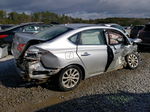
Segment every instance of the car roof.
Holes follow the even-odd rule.
[[[63,26],[68,27],[74,29],[82,28],[87,27],[101,26],[106,26],[102,24],[89,24],[79,23],[75,24],[77,23],[73,24],[62,24],[58,26]]]
[[[108,23],[103,25],[110,26],[114,25],[121,26],[119,24],[113,23]]]

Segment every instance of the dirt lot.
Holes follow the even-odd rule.
[[[72,91],[68,92],[62,92],[56,91],[55,86],[50,86],[49,88],[46,86],[27,86],[22,80],[17,73],[15,66],[13,57],[10,56],[6,58],[0,60],[0,112],[31,112],[35,111],[44,112],[96,112],[94,111],[101,112],[150,112],[150,53],[146,52],[141,54],[141,62],[139,67],[135,70],[122,69],[122,70],[115,71],[90,78],[82,82],[81,83],[78,88]]]

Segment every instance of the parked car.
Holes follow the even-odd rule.
[[[118,24],[112,23],[107,23],[109,24],[104,24],[107,26],[117,28],[124,32],[129,38],[129,34],[125,29],[125,28]]]
[[[0,26],[0,30],[3,30],[11,27],[15,25],[12,24],[1,24]]]
[[[133,26],[131,29],[130,38],[137,38],[138,32],[144,28],[144,25],[135,25],[137,26]]]
[[[32,33],[36,33],[49,27],[51,27],[51,25],[47,25],[40,22],[32,22],[30,23],[25,23],[11,27],[4,30],[1,30],[0,33],[0,47],[3,46],[7,46],[8,48],[9,53],[10,51],[10,50],[13,38],[16,32],[21,32]]]
[[[52,81],[54,76],[58,80],[54,83],[56,83],[61,90],[66,91],[74,89],[80,82],[80,81],[90,77],[114,70],[119,69],[126,67],[133,69],[137,68],[139,64],[139,59],[137,50],[137,46],[134,42],[139,43],[137,42],[141,42],[137,39],[132,41],[127,37],[125,33],[116,28],[109,27],[105,26],[95,25],[87,25],[69,24],[65,26],[55,26],[51,28],[33,35],[21,33],[17,33],[14,39],[12,47],[12,51],[14,56],[16,60],[16,64],[18,68],[18,70],[22,77],[23,77],[29,81],[37,81],[47,82],[50,78]]]
[[[142,47],[142,50],[144,46],[149,47],[150,45],[150,24],[146,24],[143,29],[139,31],[138,35],[138,39],[139,38],[143,41],[140,43],[139,44],[140,48],[139,46],[140,50]]]

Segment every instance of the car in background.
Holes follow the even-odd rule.
[[[124,27],[118,24],[112,23],[107,23],[109,24],[104,24],[107,26],[117,28],[124,32],[129,38],[129,33],[126,31]]]
[[[0,30],[3,30],[11,27],[15,25],[12,24],[1,24],[0,26]]]
[[[139,43],[140,49],[144,47],[145,45],[145,47],[149,47],[150,45],[150,24],[146,24],[142,30],[140,30],[137,37],[141,39],[142,41],[143,42]]]
[[[25,26],[20,28],[18,31],[18,32],[31,33],[31,34],[41,32],[39,31],[46,30],[48,28],[49,28],[54,25],[43,24],[39,23],[41,24],[37,24],[27,25]]]
[[[97,25],[73,24],[69,24],[62,26],[55,26],[50,28],[46,30],[33,35],[22,33],[16,33],[12,46],[12,51],[14,56],[16,60],[16,64],[18,68],[18,70],[22,77],[28,81],[33,81],[38,83],[41,82],[46,82],[50,80],[56,80],[55,82],[58,86],[60,90],[66,91],[74,89],[79,84],[81,80],[106,72],[119,69],[126,67],[133,69],[137,68],[139,64],[139,59],[137,50],[137,46],[134,42],[138,43],[140,41],[136,39],[132,41],[126,36],[126,34],[121,31],[117,28],[110,27]]]
[[[144,25],[137,25],[135,27],[134,25],[131,29],[130,36],[130,38],[137,38],[138,32],[144,28]]]
[[[0,47],[4,47],[7,46],[9,53],[11,52],[10,49],[11,49],[11,45],[13,40],[13,38],[15,34],[15,33],[19,32],[30,33],[34,34],[32,33],[36,33],[38,32],[46,29],[52,26],[52,25],[43,24],[42,22],[31,22],[29,23],[25,23],[11,27],[0,31]]]
[[[130,35],[131,30],[131,26],[123,26],[123,27],[128,34]]]

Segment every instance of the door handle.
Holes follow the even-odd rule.
[[[82,55],[81,53],[81,56],[89,56],[90,54],[86,52],[85,51]]]

